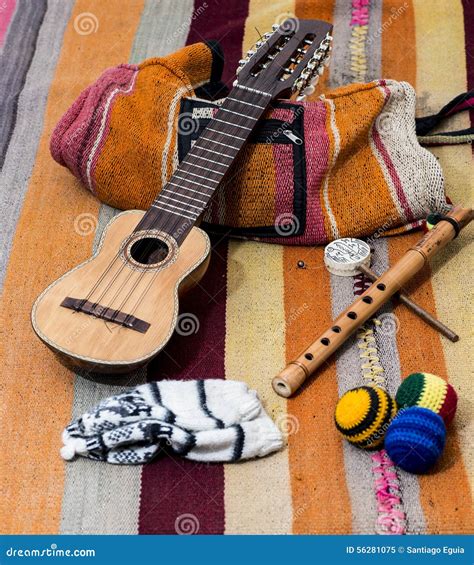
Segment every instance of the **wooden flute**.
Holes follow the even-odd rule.
[[[424,266],[428,259],[439,251],[450,241],[456,237],[460,230],[468,224],[473,218],[473,210],[455,206],[446,216],[442,216],[438,223],[414,246],[409,249],[397,262],[382,275],[347,309],[338,317],[326,331],[322,334],[295,360],[289,363],[286,368],[272,380],[272,385],[275,392],[282,397],[291,397],[302,385],[355,331],[369,319]]]

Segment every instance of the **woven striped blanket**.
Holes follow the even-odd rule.
[[[183,329],[147,370],[121,379],[107,377],[98,382],[70,373],[33,335],[28,317],[33,300],[48,283],[90,255],[103,227],[116,211],[100,203],[50,157],[48,146],[52,129],[73,100],[109,66],[167,54],[184,45],[211,38],[221,41],[227,60],[225,81],[230,81],[239,57],[265,31],[288,16],[324,19],[334,23],[334,53],[329,71],[318,92],[346,83],[383,77],[409,81],[417,90],[419,114],[433,113],[458,93],[474,88],[473,66],[474,4],[466,0],[261,0],[48,0],[5,0],[0,3],[0,115],[0,286],[1,290],[0,325],[0,451],[1,533],[143,533],[471,533],[474,527],[471,500],[472,460],[472,390],[469,372],[470,321],[465,281],[469,281],[469,233],[464,233],[432,263],[432,279],[426,270],[407,289],[420,304],[459,332],[462,338],[456,345],[445,340],[401,306],[387,305],[377,318],[349,342],[301,395],[287,401],[273,394],[269,380],[318,335],[352,301],[365,281],[332,277],[323,267],[323,249],[214,239],[211,265],[202,283],[181,304]],[[59,456],[62,429],[71,420],[106,397],[147,380],[205,378],[241,379],[257,390],[267,410],[285,433],[287,448],[265,459],[232,465],[212,465],[162,457],[142,467],[118,467],[84,459],[65,465]],[[450,380],[461,396],[456,420],[449,432],[446,450],[434,472],[420,477],[393,470],[384,452],[366,453],[345,444],[333,425],[333,410],[340,394],[375,377],[393,393],[403,378],[414,371],[426,371]],[[447,192],[453,201],[468,203],[472,192],[471,147],[457,146],[433,149],[445,172]],[[381,272],[420,236],[415,234],[374,240],[374,270]],[[460,115],[452,121],[457,130],[468,126],[469,115]]]

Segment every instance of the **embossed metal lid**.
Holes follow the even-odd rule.
[[[324,260],[325,264],[329,272],[335,275],[342,276],[353,276],[359,273],[358,267],[362,265],[370,266],[371,257],[370,256],[371,252],[368,244],[361,240],[353,238],[341,238],[330,243],[325,247]]]

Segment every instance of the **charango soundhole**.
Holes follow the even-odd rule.
[[[177,258],[179,252],[179,248],[177,243],[172,236],[164,232],[157,230],[146,230],[133,233],[130,237],[126,239],[123,245],[122,255],[122,259],[134,269],[143,270],[151,270],[160,269],[174,262]]]

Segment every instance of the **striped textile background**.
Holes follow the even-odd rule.
[[[51,281],[90,255],[99,233],[115,212],[100,203],[51,158],[48,145],[52,128],[77,95],[107,67],[166,54],[186,44],[210,38],[220,40],[226,55],[225,79],[230,82],[239,57],[265,31],[291,14],[334,22],[334,55],[322,88],[382,77],[409,81],[417,90],[420,115],[436,111],[454,96],[474,86],[472,48],[474,5],[467,0],[255,0],[129,0],[126,5],[118,0],[4,0],[0,4],[0,106],[0,273],[1,300],[0,309],[0,444],[0,529],[1,533],[233,533],[371,533],[391,530],[409,533],[473,533],[472,496],[472,390],[469,367],[471,320],[465,281],[469,281],[469,234],[464,233],[432,263],[433,279],[425,271],[409,287],[416,300],[461,334],[461,342],[452,345],[401,307],[387,306],[379,317],[380,324],[356,336],[301,395],[286,402],[271,392],[270,378],[315,338],[354,298],[363,282],[332,277],[322,266],[322,248],[290,247],[214,239],[211,267],[201,284],[183,301],[181,311],[198,317],[198,331],[188,336],[175,336],[163,354],[144,372],[99,384],[67,372],[32,334],[28,317],[33,299]],[[257,389],[266,406],[288,437],[288,448],[266,459],[235,465],[204,465],[172,458],[158,460],[144,467],[117,467],[84,460],[65,465],[58,455],[61,429],[77,414],[128,385],[158,378],[206,378],[210,377],[242,379]],[[396,497],[387,508],[377,481],[384,472],[377,458],[342,443],[331,418],[339,394],[364,382],[365,346],[372,335],[375,352],[369,362],[392,393],[402,378],[414,371],[432,372],[450,380],[460,395],[458,415],[449,436],[446,452],[435,473],[420,477],[398,472],[393,489]],[[472,202],[472,151],[467,145],[433,149],[445,172],[448,196],[454,201]],[[375,241],[375,270],[383,270],[420,236],[416,234]],[[468,114],[453,119],[458,130],[467,126]]]

